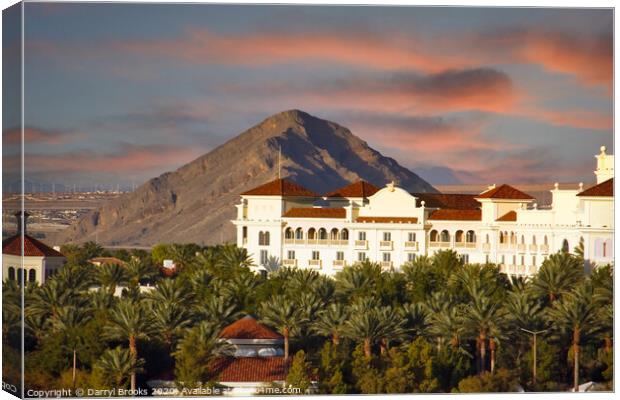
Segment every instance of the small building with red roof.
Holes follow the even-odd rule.
[[[2,259],[3,269],[3,280],[11,280],[20,282],[37,283],[42,284],[51,276],[60,270],[66,262],[66,258],[58,251],[42,242],[27,234],[27,224],[26,224],[29,213],[20,211],[15,214],[17,221],[17,233],[3,241]],[[22,221],[23,223],[23,233],[22,230]]]

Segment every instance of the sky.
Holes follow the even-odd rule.
[[[601,144],[613,152],[612,11],[603,9],[481,8],[304,6],[25,3],[25,107],[26,175],[32,181],[72,185],[135,185],[187,163],[275,113],[294,108],[339,123],[385,155],[390,156],[434,184],[457,183],[530,183],[594,181],[595,157]],[[19,145],[19,126],[3,118],[3,142],[7,152]],[[16,38],[5,34],[4,54],[16,47]],[[17,114],[5,107],[5,115]]]

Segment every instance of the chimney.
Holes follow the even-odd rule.
[[[19,211],[14,214],[16,218],[17,222],[17,234],[20,235],[22,234],[22,225],[23,227],[23,234],[26,235],[27,219],[30,215],[28,212],[24,211]],[[23,219],[22,217],[23,214]]]

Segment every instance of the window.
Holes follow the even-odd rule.
[[[443,242],[450,242],[450,235],[448,231],[447,230],[443,230],[440,235],[440,241]]]
[[[521,264],[519,265],[523,265],[521,266],[525,265],[525,257],[523,256],[521,256]]]
[[[312,251],[312,260],[318,260],[320,259],[320,255],[319,251]]]
[[[292,229],[290,227],[285,230],[285,239],[292,239],[294,238],[294,234]]]
[[[607,256],[607,241],[606,241],[602,243],[602,256],[605,257]]]
[[[512,258],[512,265],[516,265],[516,255],[513,255]]]
[[[391,253],[387,252],[386,252],[382,253],[382,255],[383,261],[387,262],[391,261]]]
[[[358,233],[358,240],[363,241],[361,240],[366,240],[366,232],[361,231],[359,232]]]
[[[265,232],[261,231],[259,233],[259,245],[264,246],[268,246],[270,241],[269,232]]]
[[[468,264],[469,262],[469,255],[467,254],[461,254],[460,256],[461,260],[464,264]]]
[[[437,242],[438,236],[438,234],[436,230],[432,230],[430,233],[430,241],[433,242]]]
[[[570,248],[569,245],[568,240],[566,239],[564,239],[562,245],[562,251],[566,253],[568,253]]]
[[[502,255],[501,258],[501,264],[505,264],[505,255]]]
[[[297,228],[295,232],[295,239],[300,240],[304,239],[303,238],[303,230],[301,228]]]
[[[268,261],[268,251],[266,250],[260,250],[260,264],[262,265],[266,265]]]
[[[322,228],[320,228],[318,232],[318,239],[323,240],[329,239],[328,238],[328,237],[326,229]]]
[[[536,256],[534,256],[536,255],[532,256],[532,265],[536,266],[537,265],[536,262]]]
[[[336,254],[336,260],[342,261],[343,259],[344,261],[344,252],[340,251],[337,251]]]
[[[36,270],[34,269],[30,269],[29,272],[28,281],[31,282],[35,282],[36,280]]]
[[[247,237],[248,231],[246,226],[245,226],[243,227],[242,228],[242,237],[245,242],[247,239]]]
[[[474,243],[476,240],[476,236],[474,231],[470,230],[466,232],[466,242],[469,243]]]
[[[485,263],[488,264],[489,264],[489,257],[488,253],[485,257]]]
[[[383,235],[383,241],[391,241],[391,233],[389,232],[384,232]]]
[[[291,260],[295,259],[295,251],[289,250],[287,253],[287,258]]]
[[[349,234],[347,229],[343,229],[341,232],[341,240],[348,240],[349,238]]]
[[[414,232],[409,232],[408,235],[408,241],[413,242],[417,241],[416,240],[416,233]]]
[[[415,255],[416,257],[415,253],[407,253],[407,258],[409,262],[414,262],[415,260]]]
[[[14,281],[16,279],[15,272],[15,268],[13,267],[9,267],[8,272],[8,279],[12,281]]]
[[[364,252],[358,252],[358,261],[365,261],[366,259],[366,253]]]

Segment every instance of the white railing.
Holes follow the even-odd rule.
[[[414,241],[406,241],[405,244],[405,249],[408,250],[413,250],[417,251],[418,249],[418,242]]]
[[[537,271],[537,267],[535,266],[518,265],[514,265],[500,264],[499,269],[500,273],[506,273],[504,274],[514,275],[527,276],[535,274]]]
[[[290,245],[291,244],[295,244],[295,239],[289,238],[285,238],[284,240],[284,244]]]
[[[383,250],[392,250],[393,246],[393,242],[391,241],[380,241],[380,249]]]
[[[549,247],[550,246],[542,244],[544,245],[540,245],[540,252],[543,254],[547,254],[549,251]]]
[[[355,248],[358,249],[367,249],[368,247],[368,241],[366,240],[356,240],[355,243]]]
[[[455,242],[455,247],[460,248],[474,248],[476,247],[476,243],[474,242]]]
[[[297,265],[297,259],[285,259],[282,261],[282,265],[285,266],[289,266],[296,267]]]
[[[346,261],[344,260],[334,260],[333,263],[333,267],[336,268],[342,268],[346,266]]]
[[[510,244],[508,243],[499,243],[498,248],[501,251],[505,251],[510,249]]]
[[[348,246],[348,240],[343,240],[321,239],[293,239],[287,238],[289,239],[284,239],[284,245],[319,245],[340,246]]]
[[[491,248],[491,244],[489,243],[483,243],[482,248],[484,252],[490,252]]]
[[[450,247],[450,242],[431,242],[433,241],[429,242],[429,247]]]
[[[529,247],[529,252],[532,253],[536,253],[538,250],[538,246],[535,244],[530,244]]]
[[[322,264],[321,260],[309,260],[308,263],[309,267],[314,268],[320,268]]]
[[[392,268],[393,264],[393,262],[391,261],[381,261],[380,264],[381,268],[385,269]]]
[[[517,251],[520,253],[525,253],[526,251],[526,247],[528,247],[524,244],[519,244],[517,247]]]

